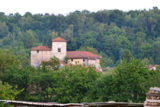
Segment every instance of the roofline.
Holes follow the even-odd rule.
[[[66,51],[69,52],[88,52],[93,54],[97,56],[96,59],[100,59],[103,58],[99,55],[93,53],[89,51]],[[88,56],[87,58],[89,58]],[[84,56],[84,58],[85,58],[85,57]],[[98,57],[100,58],[97,58]]]
[[[94,59],[92,60],[97,59],[101,59],[99,58],[95,58],[83,57],[72,57],[74,58],[70,57],[72,58],[69,57],[69,59]]]
[[[52,42],[67,42],[66,39],[65,39],[61,37],[57,37],[53,39]],[[56,39],[60,39],[61,40],[56,40]]]

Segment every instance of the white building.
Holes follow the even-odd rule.
[[[59,58],[60,62],[64,62],[66,55],[69,59],[69,61],[68,62],[74,65],[75,64],[85,64],[87,66],[91,66],[91,65],[95,66],[97,70],[102,71],[100,64],[100,56],[97,55],[87,51],[67,51],[67,44],[66,40],[60,37],[58,37],[52,40],[52,46],[51,48],[47,46],[38,46],[31,49],[31,65],[35,67],[37,67],[41,65],[42,61],[48,61],[54,56],[58,58]]]

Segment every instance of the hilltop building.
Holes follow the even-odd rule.
[[[49,61],[53,56],[57,57],[60,61],[61,62],[64,62],[65,61],[65,57],[68,57],[68,63],[75,65],[76,64],[86,64],[84,65],[89,66],[93,65],[100,71],[102,71],[100,64],[100,56],[97,55],[87,51],[67,51],[67,41],[64,39],[60,37],[58,37],[52,40],[52,46],[51,48],[47,46],[38,46],[31,49],[31,65],[35,67],[36,67],[40,66],[43,61]],[[62,64],[64,63],[60,63]]]

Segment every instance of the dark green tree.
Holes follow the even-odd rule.
[[[60,66],[60,62],[59,59],[54,56],[53,58],[52,58],[48,61],[46,61],[42,62],[42,66],[43,70],[48,69],[54,70],[58,70]]]

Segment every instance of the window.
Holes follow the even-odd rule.
[[[70,60],[73,62],[73,59]]]
[[[61,52],[61,48],[58,48],[58,52]]]
[[[39,50],[37,50],[37,53],[39,53]]]
[[[85,59],[83,59],[83,62],[85,62]]]

